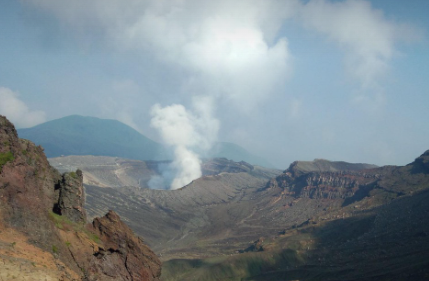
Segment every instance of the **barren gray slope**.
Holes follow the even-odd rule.
[[[247,246],[248,241],[259,234],[264,225],[259,226],[252,221],[247,224],[247,220],[265,221],[255,217],[260,204],[270,206],[270,200],[260,201],[257,194],[265,187],[269,177],[259,177],[243,172],[241,173],[224,173],[213,176],[205,176],[178,190],[156,190],[127,187],[119,189],[87,186],[87,205],[89,214],[95,216],[109,208],[113,208],[119,213],[125,214],[127,221],[137,233],[145,234],[148,243],[152,245],[158,251],[170,251],[176,249],[194,247],[197,240],[203,238],[208,241],[231,239],[244,240],[236,236],[250,236],[244,239]],[[206,251],[202,248],[194,250],[198,253]]]
[[[323,159],[316,159],[312,161],[295,161],[290,165],[289,170],[296,172],[302,173],[313,172],[327,172],[348,171],[360,171],[358,170],[377,168],[378,166],[370,164],[362,163],[350,163],[342,161],[331,161]]]
[[[61,172],[75,171],[77,169],[82,169],[84,176],[84,183],[87,184],[103,187],[117,187],[128,186],[147,187],[147,183],[153,175],[158,174],[146,162],[115,157],[99,156],[92,156],[70,156],[51,158],[48,159],[51,165],[53,166]]]

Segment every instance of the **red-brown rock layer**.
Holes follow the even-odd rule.
[[[7,244],[12,249],[1,251],[4,265],[0,264],[0,272],[8,272],[6,276],[22,276],[18,272],[26,272],[47,280],[105,280],[112,280],[154,281],[159,280],[161,263],[155,254],[144,244],[140,238],[135,236],[129,227],[121,221],[117,213],[109,212],[104,218],[97,218],[92,225],[86,225],[86,214],[83,206],[85,197],[82,181],[82,173],[78,171],[61,175],[49,165],[41,147],[35,145],[29,141],[18,138],[15,128],[5,117],[0,116],[0,248]],[[49,255],[56,261],[49,272],[38,266],[41,254],[35,250],[26,252],[16,245],[28,245],[28,243]],[[17,271],[12,270],[17,259],[28,262],[20,265]],[[16,233],[15,237],[10,235]]]

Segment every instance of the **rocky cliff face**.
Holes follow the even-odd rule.
[[[316,160],[312,162],[304,161],[297,161],[292,163],[288,169],[284,171],[281,175],[270,181],[267,186],[269,188],[280,188],[284,190],[284,194],[293,196],[297,198],[326,199],[343,199],[352,198],[359,200],[367,196],[375,196],[383,193],[384,197],[396,198],[398,196],[417,191],[424,187],[418,185],[425,182],[426,178],[425,174],[429,174],[429,151],[427,151],[411,163],[405,167],[386,166],[377,168],[373,165],[365,164],[354,164],[343,162],[330,162],[326,160]]]
[[[350,163],[342,161],[331,161],[323,159],[316,159],[312,161],[297,161],[293,162],[285,172],[289,172],[295,177],[311,172],[331,172],[352,171],[358,171],[366,169],[378,168],[376,165],[361,163]]]
[[[93,226],[94,231],[100,238],[105,248],[99,248],[94,255],[98,260],[108,264],[115,264],[114,261],[119,260],[121,265],[123,264],[126,266],[121,268],[103,267],[99,266],[99,263],[95,263],[92,269],[96,271],[108,269],[114,269],[107,275],[111,276],[114,275],[119,276],[127,276],[126,280],[157,280],[161,273],[159,261],[152,251],[146,246],[140,238],[135,236],[130,228],[122,222],[117,214],[110,210],[104,217],[94,219]]]
[[[361,187],[370,185],[378,179],[379,175],[368,172],[345,171],[335,172],[311,172],[300,174],[294,177],[294,173],[286,169],[285,173],[270,181],[268,185],[270,187],[278,187],[283,189],[287,195],[303,198],[322,199],[334,199],[352,197]]]
[[[81,232],[71,231],[63,228],[60,232],[62,237],[68,244],[68,249],[74,261],[83,274],[82,279],[89,281],[101,280],[105,281],[128,280],[133,280],[158,281],[161,273],[161,263],[157,257],[143,242],[140,238],[134,235],[132,231],[126,224],[121,221],[119,216],[114,211],[109,211],[103,218],[95,218],[92,224],[87,226]]]
[[[0,116],[0,251],[3,260],[3,266],[0,262],[0,277],[24,280],[159,280],[160,272],[160,262],[156,255],[125,225],[115,213],[109,212],[105,217],[96,219],[92,225],[86,225],[86,214],[83,206],[85,197],[82,182],[82,173],[78,171],[61,175],[49,165],[42,148],[26,140],[19,139],[13,125],[4,117]]]

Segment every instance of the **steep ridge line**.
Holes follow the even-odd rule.
[[[113,211],[101,218],[96,218],[92,224],[87,224],[84,202],[83,176],[81,171],[60,174],[50,166],[40,146],[36,146],[29,141],[18,138],[15,128],[4,116],[0,116],[0,156],[1,161],[0,176],[0,254],[3,261],[0,265],[0,277],[9,280],[19,278],[23,280],[65,280],[86,280],[90,281],[101,280],[141,280],[154,281],[159,280],[161,271],[159,259],[120,219]],[[111,253],[109,249],[116,249]],[[24,246],[28,251],[23,250]]]

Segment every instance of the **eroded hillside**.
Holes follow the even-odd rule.
[[[234,163],[216,160],[206,162],[204,168],[206,175],[178,190],[154,190],[132,186],[102,187],[86,184],[88,214],[93,217],[103,213],[110,207],[117,211],[137,233],[145,233],[148,242],[164,259],[163,280],[339,280],[408,280],[413,277],[422,280],[428,276],[429,229],[427,196],[429,188],[429,150],[412,163],[403,167],[390,166],[376,167],[372,165],[318,160],[292,163],[289,168],[279,175],[277,171],[241,163]]]
[[[0,253],[2,261],[0,265],[0,277],[5,280],[158,280],[160,275],[160,262],[157,257],[120,219],[113,211],[102,218],[96,218],[92,224],[87,224],[84,206],[84,194],[81,171],[60,174],[49,165],[42,148],[26,140],[19,139],[13,125],[4,117],[0,116]]]
[[[201,259],[174,259],[165,263],[163,280],[348,280],[429,280],[429,177],[429,150],[405,167],[394,167],[390,166],[358,171],[327,172],[330,170],[297,172],[295,163],[281,175],[269,182],[267,189],[281,189],[289,197],[317,202],[344,202],[340,205],[331,204],[310,219],[298,225],[287,227],[275,237],[255,240],[249,248],[239,254]],[[178,268],[182,269],[180,278],[173,274]],[[359,193],[363,188],[364,194]],[[296,187],[298,192],[293,192]],[[293,211],[288,214],[293,216]]]

